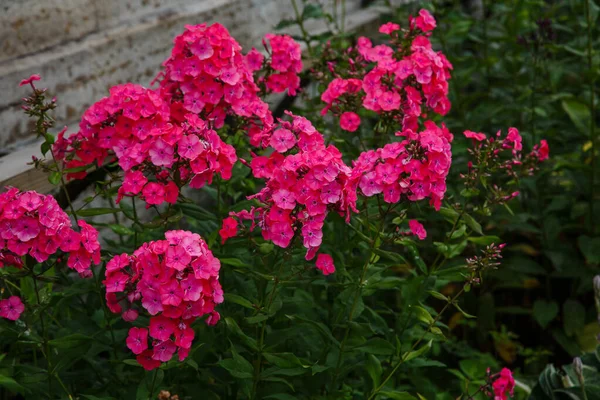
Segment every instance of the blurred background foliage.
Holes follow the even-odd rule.
[[[449,354],[469,358],[470,349],[493,354],[497,359],[529,376],[536,376],[547,362],[559,365],[571,362],[573,357],[594,350],[600,330],[594,305],[593,276],[599,273],[600,254],[599,217],[600,212],[598,168],[598,111],[599,37],[597,25],[600,8],[592,1],[484,0],[471,2],[451,1],[435,1],[427,4],[438,20],[438,30],[433,37],[434,46],[443,51],[454,66],[451,88],[452,111],[442,119],[455,135],[452,174],[466,170],[466,141],[461,134],[465,129],[492,134],[509,126],[518,127],[528,147],[543,138],[548,139],[551,151],[551,164],[534,178],[523,181],[521,195],[505,209],[497,209],[485,218],[485,231],[500,237],[507,243],[503,265],[466,298],[465,310],[478,316],[477,323],[452,318],[456,339],[445,346]],[[406,13],[416,14],[421,4],[410,4],[398,9],[389,19],[402,21]],[[451,283],[446,290],[453,291]]]

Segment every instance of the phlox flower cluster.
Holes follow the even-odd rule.
[[[252,69],[241,51],[241,46],[222,25],[216,23],[209,26],[205,24],[195,25],[187,25],[185,31],[175,38],[171,55],[163,64],[164,69],[157,78],[160,84],[160,94],[170,105],[172,117],[176,120],[183,121],[188,113],[196,114],[208,122],[216,129],[223,127],[226,115],[235,115],[247,120],[247,128],[253,145],[265,144],[273,123],[273,118],[266,103],[258,97],[259,88],[254,81]]]
[[[323,238],[322,230],[326,216],[331,210],[343,215],[348,212],[348,200],[346,185],[351,169],[343,163],[339,149],[332,145],[326,146],[323,137],[306,118],[290,114],[293,121],[280,121],[280,127],[275,130],[269,142],[274,151],[270,156],[257,156],[252,159],[250,166],[255,177],[265,179],[265,187],[258,193],[249,197],[258,200],[264,205],[249,212],[230,213],[231,217],[225,221],[221,232],[223,239],[237,234],[237,227],[232,218],[253,220],[252,229],[257,225],[261,228],[263,238],[282,248],[287,248],[296,235],[300,236],[307,251],[306,260],[312,259],[321,245]]]
[[[267,69],[266,76],[261,79],[266,85],[267,92],[277,93],[281,93],[287,90],[289,95],[296,95],[297,91],[300,86],[300,79],[298,75],[302,70],[301,51],[300,45],[288,35],[279,35],[268,33],[263,40],[263,44],[270,56],[266,63]],[[261,69],[262,65],[262,54],[258,53],[254,48],[246,56],[250,67],[253,71]]]
[[[138,362],[147,370],[159,367],[161,363],[169,361],[177,351],[179,361],[184,360],[189,353],[194,337],[193,322],[200,317],[207,315],[206,324],[215,325],[220,317],[214,306],[223,301],[223,293],[219,280],[220,261],[215,258],[205,242],[199,235],[188,231],[175,230],[165,232],[165,240],[161,240],[145,243],[131,255],[125,254],[117,255],[107,263],[104,284],[106,288],[106,301],[112,313],[122,313],[123,320],[135,321],[142,311],[150,315],[149,327],[133,327],[128,331],[127,346],[137,357]]]
[[[359,38],[355,49],[351,49],[346,53],[348,57],[347,63],[337,68],[335,62],[329,63],[329,68],[334,77],[320,98],[327,104],[322,111],[323,116],[330,110],[339,117],[342,129],[353,132],[359,127],[360,119],[356,112],[360,106],[396,121],[402,125],[402,129],[418,130],[418,119],[427,109],[444,116],[450,109],[450,102],[448,98],[448,82],[452,65],[441,52],[434,51],[428,37],[436,25],[435,20],[427,10],[421,10],[417,18],[411,18],[408,29],[402,30],[398,24],[388,23],[380,27],[380,32],[390,37],[386,43],[375,45],[366,37]]]
[[[28,254],[38,262],[43,262],[59,250],[69,254],[67,265],[84,277],[92,276],[90,269],[92,262],[97,265],[100,261],[100,247],[97,230],[83,220],[78,220],[79,232],[72,229],[71,221],[52,196],[40,194],[34,191],[22,192],[15,188],[10,188],[5,192],[0,194],[0,268],[6,266],[14,266],[21,269],[23,265],[21,257]]]
[[[468,162],[468,172],[461,175],[468,189],[476,190],[482,176],[487,180],[491,195],[491,200],[496,203],[504,203],[519,195],[519,192],[509,192],[508,185],[511,181],[515,181],[522,175],[531,175],[539,166],[539,164],[549,158],[549,147],[547,141],[543,140],[538,144],[534,145],[531,152],[523,155],[523,147],[522,138],[517,128],[511,127],[505,136],[499,131],[493,136],[488,138],[484,133],[469,131],[463,132],[464,136],[472,140],[474,146],[467,150],[475,160]],[[491,174],[495,171],[500,171],[504,174]]]
[[[90,107],[85,113],[80,124],[80,131],[68,138],[64,138],[64,132],[59,135],[53,149],[57,158],[65,161],[65,168],[71,168],[94,163],[102,165],[107,156],[116,157],[124,172],[123,183],[118,192],[117,203],[124,196],[141,196],[148,205],[157,205],[165,202],[176,203],[181,186],[188,184],[192,187],[198,188],[211,181],[215,172],[225,179],[230,178],[233,165],[237,159],[235,149],[221,140],[217,133],[195,114],[187,112],[182,121],[171,120],[168,104],[162,100],[158,93],[138,85],[126,84],[112,87],[109,96],[102,99]],[[72,177],[81,178],[86,172],[73,172]]]
[[[508,400],[508,393],[512,397],[514,393],[515,382],[511,372],[508,368],[504,368],[497,374],[497,378],[493,381],[492,385],[493,395],[494,400]]]
[[[348,186],[349,190],[356,192],[359,188],[361,194],[367,197],[382,193],[384,201],[388,203],[397,203],[403,198],[413,202],[429,198],[431,203],[435,208],[439,209],[446,190],[446,179],[451,163],[451,143],[453,136],[443,124],[439,128],[433,121],[426,121],[424,131],[417,133],[409,129],[395,134],[404,137],[403,141],[386,144],[383,148],[363,152],[354,163]]]

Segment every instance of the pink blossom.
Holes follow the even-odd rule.
[[[340,127],[346,131],[353,132],[357,130],[361,122],[360,118],[357,113],[351,112],[344,112],[340,117]]]
[[[163,203],[165,196],[165,192],[164,187],[160,184],[155,182],[151,182],[146,184],[142,191],[145,201],[149,204],[153,205],[157,205]]]
[[[175,270],[181,271],[188,267],[191,261],[191,256],[187,252],[182,246],[177,245],[175,246],[169,246],[166,253],[165,261],[165,265],[170,268],[177,269]]]
[[[159,367],[161,364],[161,362],[152,358],[153,354],[152,350],[147,350],[140,353],[142,354],[137,355],[136,359],[141,366],[146,370],[152,370]]]
[[[152,338],[164,341],[164,340],[168,340],[175,330],[175,323],[170,319],[163,316],[155,316],[150,319],[149,331]]]
[[[427,237],[427,233],[425,229],[421,223],[416,220],[409,220],[409,227],[412,233],[417,236],[420,240],[423,240]]]
[[[512,397],[514,392],[515,382],[512,373],[508,368],[503,368],[500,372],[498,378],[493,382],[492,386],[494,394],[494,400],[505,400],[508,398],[507,393],[509,393]]]
[[[281,128],[276,130],[271,137],[270,142],[270,146],[279,152],[283,153],[287,151],[293,147],[296,143],[296,139],[294,135],[290,130]]]
[[[198,137],[194,135],[186,135],[181,138],[178,143],[178,154],[186,159],[193,160],[201,154],[202,150],[202,146]]]
[[[153,353],[152,358],[158,361],[166,362],[170,360],[177,349],[177,346],[170,340],[165,340],[153,346]]]
[[[335,272],[335,267],[332,256],[328,254],[321,253],[317,255],[316,267],[324,274],[322,275],[327,275],[331,274]]]
[[[131,322],[135,321],[138,317],[139,316],[139,312],[137,310],[133,309],[129,309],[122,314],[122,317],[124,321]]]
[[[134,354],[139,355],[148,348],[148,329],[134,327],[130,328],[126,342],[127,346]]]
[[[391,35],[391,33],[400,29],[400,26],[397,24],[390,22],[387,23],[382,25],[381,25],[379,29],[379,32],[385,34]]]
[[[0,300],[0,317],[8,319],[13,321],[17,320],[24,311],[25,307],[21,300],[18,296],[11,296],[7,299]]]
[[[425,9],[421,9],[419,12],[419,16],[416,19],[416,26],[424,32],[428,32],[436,28],[436,22],[433,16]]]
[[[463,133],[465,137],[473,139],[478,141],[482,141],[486,139],[486,134],[474,132],[472,131],[467,130],[463,132]]]
[[[198,234],[181,230],[173,230],[165,233],[165,239],[142,244],[132,255],[123,254],[116,256],[108,262],[105,272],[106,299],[111,311],[120,314],[124,308],[123,319],[128,322],[138,318],[138,309],[142,309],[152,316],[148,328],[142,334],[149,335],[155,340],[150,344],[144,339],[145,347],[136,339],[140,332],[132,331],[127,342],[130,349],[137,355],[136,359],[145,369],[153,369],[172,358],[176,350],[184,359],[194,337],[193,330],[190,326],[196,319],[205,315],[213,315],[215,306],[225,299],[218,279],[220,266],[219,260],[214,257],[206,244]],[[119,303],[129,303],[123,308]]]
[[[222,223],[222,228],[218,231],[222,239],[222,244],[224,244],[226,240],[237,235],[237,221],[232,217],[226,217]]]
[[[179,306],[182,301],[184,296],[184,292],[177,281],[173,280],[168,283],[160,287],[161,301],[163,305]]]
[[[274,193],[272,197],[276,205],[282,209],[286,209],[290,210],[295,208],[296,200],[294,193],[288,190],[284,189],[280,189]]]
[[[29,78],[25,79],[23,79],[19,84],[19,86],[23,86],[26,85],[31,84],[35,81],[37,81],[41,79],[40,75],[36,74],[32,74]]]

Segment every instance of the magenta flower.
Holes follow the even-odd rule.
[[[16,296],[12,296],[7,299],[0,300],[0,317],[2,317],[13,321],[17,320],[24,311],[25,307],[20,298]]]
[[[332,256],[328,254],[323,253],[319,253],[317,257],[316,266],[324,275],[328,275],[333,273],[334,271],[335,273],[335,267]]]
[[[486,135],[483,133],[479,133],[467,130],[463,132],[463,133],[465,137],[473,139],[478,141],[482,141],[486,139]]]
[[[416,220],[409,220],[409,227],[412,233],[417,236],[420,240],[423,240],[427,237],[427,233],[425,229],[421,223]]]
[[[186,135],[181,138],[178,143],[178,154],[186,159],[193,160],[201,154],[202,150],[202,145],[199,140],[198,136],[192,135]]]
[[[145,351],[148,347],[148,330],[145,328],[140,328],[134,327],[129,330],[127,339],[126,340],[127,347],[135,354],[138,355]]]
[[[31,84],[35,81],[37,81],[41,79],[40,75],[36,74],[32,74],[29,78],[25,79],[23,79],[19,84],[19,86],[23,86],[26,85]]]
[[[345,130],[351,132],[355,132],[359,128],[361,121],[359,115],[353,112],[343,112],[340,117],[340,127]]]

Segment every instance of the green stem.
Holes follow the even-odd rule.
[[[295,0],[291,0],[292,5],[295,13],[296,21],[300,29],[302,34],[303,40],[306,43],[308,52],[312,59],[313,54],[313,51],[310,43],[310,39],[309,35],[304,26],[304,23]]]
[[[52,389],[52,381],[51,376],[52,366],[51,357],[48,340],[46,327],[44,317],[44,313],[42,309],[41,301],[38,288],[36,276],[34,270],[33,265],[29,265],[32,280],[33,280],[37,303],[39,308],[41,328],[42,328],[42,334],[44,350],[45,355],[47,363],[48,385],[48,393],[51,397]]]
[[[418,345],[422,342],[426,335],[430,330],[439,320],[443,314],[451,305],[455,303],[458,298],[464,293],[465,288],[463,287],[442,309],[429,325],[428,323],[427,328],[421,336],[412,346],[409,351],[405,353],[394,367],[390,373],[384,380],[371,394],[368,398],[368,400],[374,399],[381,390],[391,378],[395,374],[399,368],[405,361],[408,355],[415,350]]]
[[[50,152],[52,156],[53,161],[55,164],[59,173],[61,182],[61,187],[64,193],[68,203],[72,215],[75,220],[76,224],[78,224],[78,218],[74,207],[67,189],[66,182],[64,176],[63,169],[57,161],[54,152],[50,145]]]
[[[592,145],[592,160],[590,182],[591,197],[590,198],[590,219],[591,231],[594,236],[596,229],[594,215],[595,189],[596,156],[596,149],[595,124],[594,107],[595,97],[593,71],[592,27],[591,10],[590,0],[585,0],[585,10],[587,26],[587,51],[588,67],[590,75],[590,98],[589,102],[590,116],[590,138]]]
[[[341,18],[341,32],[343,33],[345,30],[346,9],[346,0],[341,0],[342,15]]]
[[[444,241],[444,246],[448,246],[447,245],[453,234],[456,230],[458,226],[459,221],[461,220],[465,212],[466,208],[466,205],[462,210],[460,214],[458,216],[450,232]],[[436,272],[441,266],[446,259],[445,255],[443,260],[441,259],[442,255],[442,253],[438,253],[433,263],[432,262],[431,273],[432,273]],[[438,266],[438,262],[443,263],[439,265]]]
[[[112,325],[110,324],[109,313],[110,311],[107,306],[105,302],[104,296],[102,294],[100,278],[95,276],[96,274],[93,267],[91,269],[93,276],[93,278],[96,284],[96,290],[98,294],[101,305],[102,304],[105,323],[109,329],[111,337],[112,347],[113,356],[114,360],[118,361],[117,349],[117,345]]]
[[[267,320],[263,320],[258,342],[258,355],[255,367],[252,391],[251,399],[256,398],[256,394],[260,378],[261,371],[262,357],[266,327]],[[266,312],[268,313],[271,306],[274,300],[275,296],[276,290],[280,282],[279,277],[282,271],[284,264],[285,263],[281,263],[280,267],[278,272],[274,278],[274,283],[266,303]],[[276,255],[279,253],[277,251]],[[276,256],[276,260],[278,259]]]
[[[153,395],[156,381],[158,369],[155,369],[154,372],[153,379],[151,385],[150,392],[149,390],[148,400],[152,400]]]
[[[137,213],[135,198],[134,196],[131,197],[132,201],[132,205],[134,220],[134,224],[138,224],[138,220]],[[137,229],[134,229],[134,248],[137,249],[138,245],[138,233]]]
[[[381,219],[379,227],[375,234],[374,238],[372,238],[368,256],[363,266],[361,275],[357,289],[354,294],[354,296],[350,311],[346,328],[340,347],[336,364],[336,367],[332,381],[331,389],[335,391],[336,384],[339,376],[343,355],[350,330],[350,322],[352,322],[362,290],[368,267],[373,258],[375,248],[377,245],[377,238],[381,235],[386,215],[391,210],[391,206],[381,215]]]

